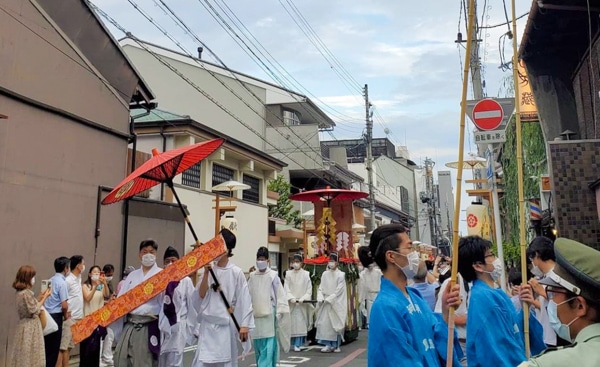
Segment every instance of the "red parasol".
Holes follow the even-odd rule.
[[[331,189],[328,185],[327,188],[301,192],[297,194],[291,195],[289,198],[296,201],[308,201],[312,202],[325,201],[327,202],[327,206],[330,206],[331,201],[355,200],[368,197],[368,193],[353,190],[341,189]]]
[[[156,149],[152,149],[153,157],[146,162],[128,176],[113,190],[108,194],[102,202],[105,205],[114,203],[129,198],[154,186],[161,183],[166,183],[171,190],[183,215],[197,246],[201,245],[196,233],[188,216],[189,215],[181,202],[173,184],[173,178],[177,175],[209,156],[224,143],[224,139],[216,139],[172,150],[164,153],[159,153]],[[228,301],[220,287],[220,285],[212,268],[208,269],[214,282],[213,289],[219,291],[226,307],[236,327],[239,332],[240,327],[235,317]]]
[[[224,139],[215,139],[161,153],[158,153],[157,149],[152,149],[153,157],[143,164],[128,176],[111,192],[106,196],[102,202],[105,205],[117,202],[133,196],[154,186],[161,183],[168,183],[177,175],[204,159],[211,154],[223,144]]]

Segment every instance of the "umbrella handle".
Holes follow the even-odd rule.
[[[201,245],[196,233],[192,225],[188,215],[182,204],[176,191],[173,184],[172,179],[167,182],[168,187],[171,189],[181,211],[193,237],[195,241],[196,245]],[[239,333],[240,328],[239,324],[227,299],[225,295],[220,287],[220,284],[212,268],[211,267],[210,273],[214,283],[213,288],[216,292],[218,289],[218,291]]]

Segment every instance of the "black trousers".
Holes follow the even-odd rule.
[[[63,312],[59,313],[50,314],[50,315],[58,325],[58,331],[57,331],[46,336],[44,336],[44,340],[46,361],[46,367],[55,367],[57,362],[60,349],[60,344],[62,336]]]

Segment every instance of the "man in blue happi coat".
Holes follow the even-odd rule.
[[[378,227],[372,234],[369,246],[371,255],[383,273],[380,291],[372,306],[369,329],[368,360],[368,367],[408,366],[435,367],[444,365],[447,353],[447,342],[448,330],[446,322],[449,307],[461,304],[458,284],[438,296],[443,297],[443,314],[434,314],[419,292],[407,286],[407,281],[415,276],[419,266],[420,256],[403,226],[398,224],[390,224]],[[460,366],[461,350],[455,337],[453,365]]]

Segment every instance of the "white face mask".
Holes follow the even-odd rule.
[[[539,278],[541,278],[545,275],[544,273],[538,266],[534,265],[533,266],[531,270],[531,273],[535,276]]]
[[[108,282],[112,281],[113,277],[114,276],[108,276],[110,277],[106,277],[107,282]]]
[[[34,286],[35,284],[35,277],[32,277],[31,281],[31,285]]]
[[[400,268],[405,275],[407,279],[412,279],[417,273],[420,261],[420,257],[418,251],[413,251],[406,255],[400,253],[395,251],[391,251],[394,253],[406,257],[408,261],[408,265],[403,267],[397,264],[394,264],[399,268]]]
[[[334,270],[336,263],[337,262],[331,261],[329,262],[328,263],[328,267],[330,270]]]
[[[486,271],[483,272],[490,274],[491,277],[494,282],[496,282],[501,279],[502,274],[503,270],[502,265],[500,258],[497,258],[490,264],[494,266],[494,270],[490,272]]]
[[[98,275],[92,275],[91,278],[92,281],[98,281],[100,278],[100,276]]]
[[[299,263],[293,263],[292,265],[295,270],[299,270],[301,268],[301,264]]]
[[[150,267],[154,265],[156,261],[156,257],[155,255],[151,253],[147,253],[142,256],[142,260],[141,261],[143,266],[148,267]]]
[[[257,270],[262,271],[266,270],[268,266],[268,262],[266,261],[256,261]]]
[[[82,265],[81,273],[83,273],[84,272],[86,268],[85,265]]]
[[[567,324],[563,324],[560,320],[557,313],[557,308],[561,305],[570,301],[577,297],[573,297],[558,304],[551,300],[548,302],[547,311],[549,318],[549,324],[559,337],[572,343],[572,339],[570,333],[570,325],[578,319],[579,319],[579,315]]]

